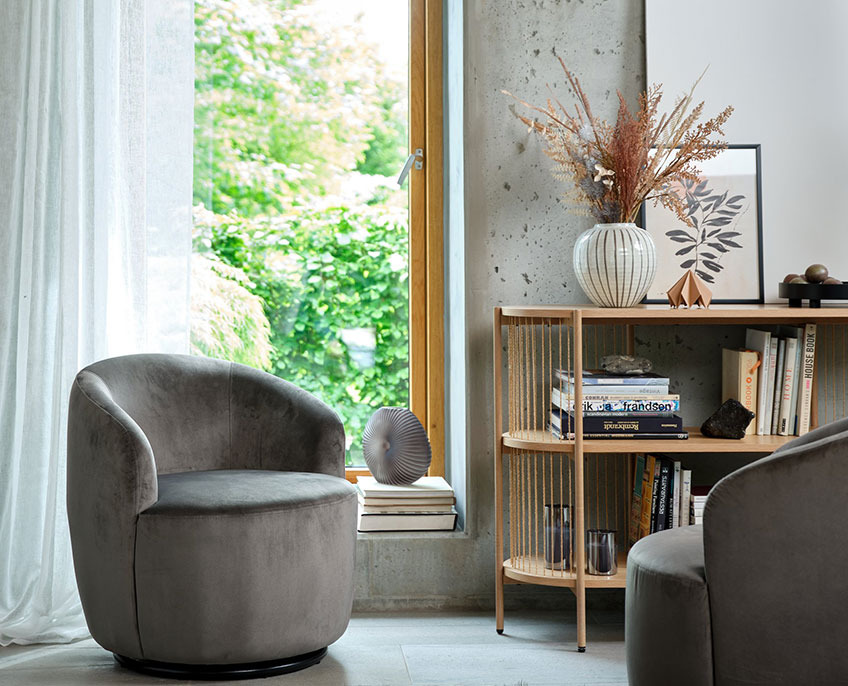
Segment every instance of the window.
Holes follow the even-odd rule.
[[[441,4],[430,0],[411,0],[408,8],[398,0],[196,0],[195,178],[194,249],[192,276],[192,346],[196,352],[253,365],[285,378],[320,397],[342,416],[348,437],[347,463],[354,469],[363,463],[360,434],[372,412],[383,404],[409,406],[427,428],[433,445],[433,473],[444,474],[442,235],[442,189]],[[410,175],[407,188],[399,189],[395,179],[410,150],[422,149],[424,163]]]

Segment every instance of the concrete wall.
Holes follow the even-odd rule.
[[[448,253],[450,276],[449,300],[464,280],[464,303],[451,302],[450,334],[464,336],[465,359],[451,362],[452,369],[460,371],[460,394],[454,385],[449,459],[456,484],[464,483],[465,532],[449,534],[375,535],[359,538],[356,608],[471,606],[492,607],[494,583],[494,525],[492,455],[492,307],[507,303],[576,303],[586,301],[572,273],[571,252],[575,237],[594,222],[569,213],[559,199],[565,187],[550,176],[551,167],[539,143],[509,111],[514,102],[500,92],[504,88],[533,103],[547,99],[546,83],[567,100],[558,54],[580,78],[597,114],[612,119],[617,108],[616,89],[620,89],[631,103],[644,87],[644,13],[642,0],[466,0],[464,7],[464,140],[465,212],[464,233],[456,234],[463,227],[451,226]],[[508,587],[508,604],[571,603],[571,593],[534,587]],[[458,18],[459,2],[448,1],[447,16]],[[467,401],[467,412],[456,412],[460,395]],[[456,314],[464,315],[465,329],[458,333]],[[464,463],[465,480],[455,472]],[[464,433],[457,422],[464,417],[467,422]],[[456,206],[448,215],[457,223]],[[454,359],[459,351],[448,343]],[[463,168],[448,164],[455,173]],[[464,265],[464,274],[455,272]]]

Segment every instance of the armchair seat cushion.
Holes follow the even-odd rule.
[[[320,473],[270,471],[266,470],[209,470],[158,475],[159,500],[140,514],[142,518],[153,516],[220,516],[277,511],[282,512],[305,507],[315,507],[355,498],[355,488],[344,479]]]
[[[352,585],[347,581],[353,574],[357,498],[353,486],[342,478],[317,473],[246,470],[215,470],[162,475],[158,476],[159,500],[138,515],[135,568],[138,625],[142,654],[137,658],[187,664],[235,664],[271,660],[283,655],[299,655],[323,648],[339,638],[346,628],[352,604]]]
[[[631,550],[627,560],[626,623],[626,655],[629,680],[634,684],[683,684],[697,686],[713,684],[713,671],[709,601],[706,579],[702,526],[687,526],[653,534],[639,541]],[[656,660],[657,646],[662,646],[663,660]]]

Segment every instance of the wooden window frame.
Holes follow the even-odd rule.
[[[444,206],[443,145],[443,83],[442,0],[410,0],[409,45],[409,150],[423,149],[423,165],[421,170],[413,169],[409,176],[409,348],[410,370],[409,397],[410,408],[426,429],[432,446],[432,459],[429,475],[445,476],[444,345],[444,243],[443,210]],[[366,467],[350,467],[345,470],[347,479],[355,483],[356,477],[370,473]]]

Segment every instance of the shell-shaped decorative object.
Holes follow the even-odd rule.
[[[431,462],[431,448],[426,431],[416,416],[408,408],[394,407],[383,407],[376,411],[369,420],[363,432],[362,444],[365,461],[377,481],[386,484],[400,485],[413,483],[426,474]]]

